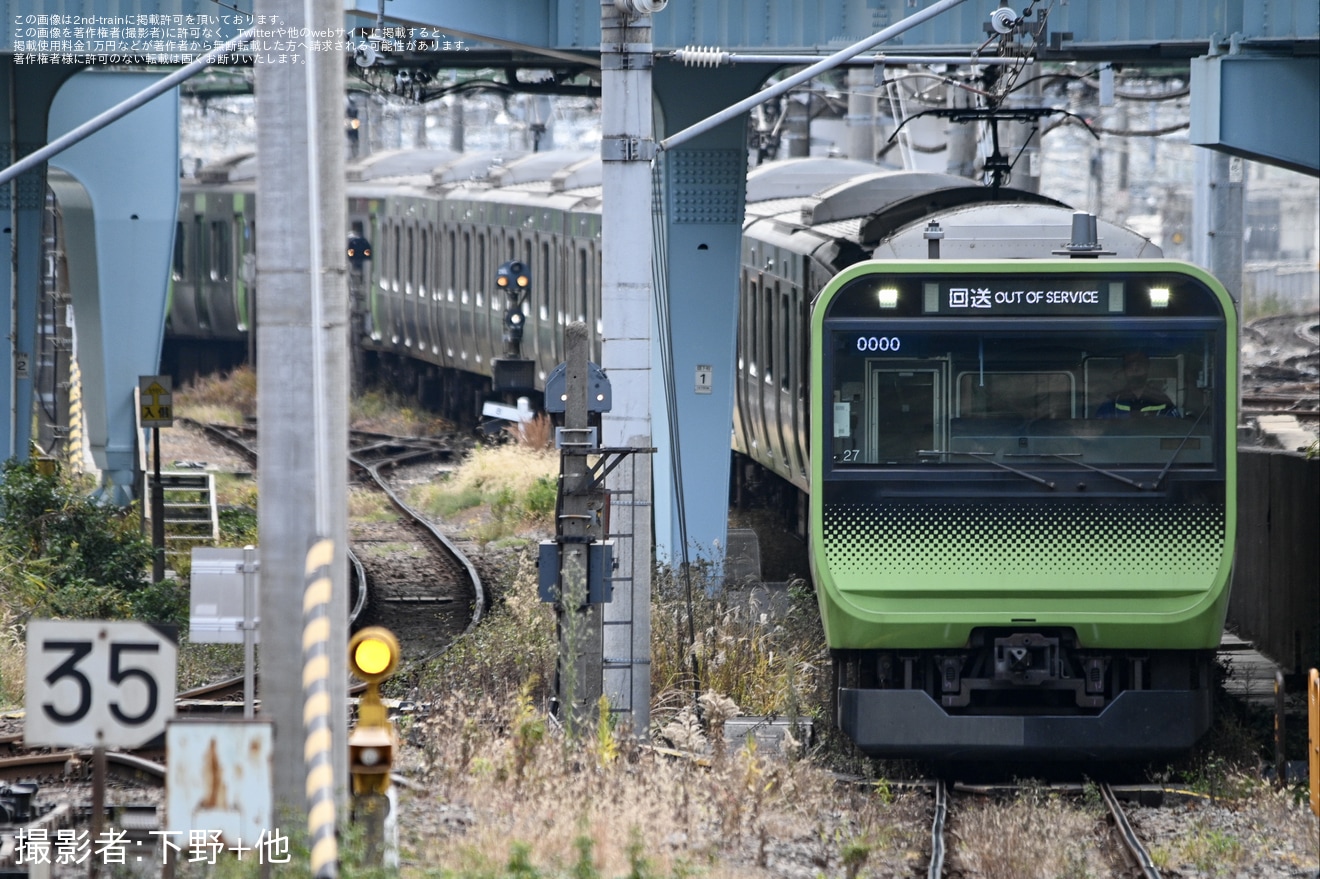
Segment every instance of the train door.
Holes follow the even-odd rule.
[[[946,400],[944,365],[927,362],[909,367],[891,360],[868,362],[866,373],[866,427],[861,454],[861,461],[873,463],[916,463],[919,459],[918,452],[943,449]]]

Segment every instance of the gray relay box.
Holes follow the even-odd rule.
[[[243,643],[244,599],[244,549],[194,548],[192,552],[189,637],[195,643]],[[259,619],[259,574],[254,571],[249,576],[253,577],[252,600],[252,612],[254,623]]]
[[[587,543],[587,604],[608,603],[612,601],[613,585],[613,541]],[[561,544],[554,541],[542,541],[540,545],[538,561],[538,590],[540,599],[545,602],[557,602],[560,592]]]

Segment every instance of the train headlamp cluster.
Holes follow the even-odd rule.
[[[878,304],[880,308],[889,309],[896,308],[899,300],[899,292],[897,288],[887,287],[881,288],[877,291]]]
[[[1167,308],[1170,301],[1170,289],[1166,287],[1153,287],[1149,289],[1150,304],[1152,308]]]

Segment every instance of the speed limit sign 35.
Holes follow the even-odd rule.
[[[140,622],[70,621],[37,620],[28,624],[24,741],[27,746],[136,748],[165,732],[166,722],[174,713],[177,659],[177,632]]]

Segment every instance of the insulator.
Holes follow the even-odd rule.
[[[675,58],[688,66],[701,67],[716,67],[729,63],[730,54],[716,47],[685,46],[684,48],[675,52]]]

